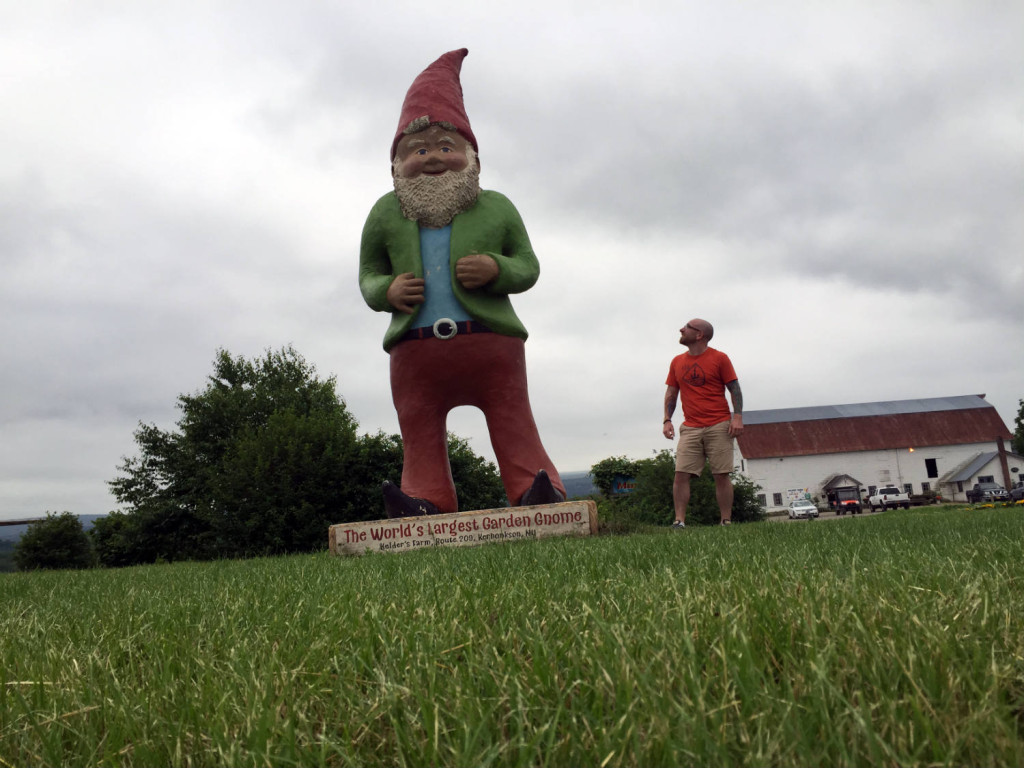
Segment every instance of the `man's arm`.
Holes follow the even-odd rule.
[[[743,431],[742,410],[743,412],[743,400],[742,391],[738,379],[725,384],[729,392],[732,403],[732,409],[733,413],[729,429],[729,435],[732,437],[738,437]]]
[[[666,390],[664,398],[664,408],[663,435],[668,439],[673,439],[675,432],[672,422],[672,416],[674,412],[679,393],[679,388],[669,385]]]

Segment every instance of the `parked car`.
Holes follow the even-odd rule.
[[[976,483],[972,488],[966,492],[967,500],[972,503],[986,502],[1005,501],[1010,499],[1009,493],[999,484],[994,482]]]
[[[1024,500],[1024,481],[1020,481],[1013,486],[1009,493],[1011,500],[1016,501]]]
[[[894,509],[901,506],[905,509],[909,509],[910,505],[909,495],[905,492],[894,486],[886,486],[878,489],[876,493],[869,497],[869,506],[872,512],[876,507],[883,511],[890,508]]]
[[[819,511],[816,505],[812,501],[806,500],[793,501],[789,504],[788,511],[789,519],[804,518],[810,519],[819,517]]]
[[[1009,500],[1010,497],[1006,490],[999,484],[994,482],[983,482],[974,484],[973,489],[966,491],[967,501],[971,503],[1005,501]]]

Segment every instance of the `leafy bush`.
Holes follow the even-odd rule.
[[[93,542],[99,563],[107,567],[123,567],[142,562],[153,562],[156,558],[155,554],[150,558],[143,552],[145,539],[142,523],[139,516],[112,510],[108,515],[96,519],[88,533]]]
[[[0,539],[0,573],[9,572],[13,572],[17,569],[14,562],[13,553],[15,545],[15,541],[4,540]]]
[[[83,569],[93,567],[97,562],[91,541],[77,516],[66,511],[58,514],[48,512],[45,519],[30,524],[14,548],[14,560],[18,570],[25,571],[44,569]]]
[[[629,477],[636,477],[638,461],[628,459],[624,456],[605,458],[591,467],[590,473],[596,488],[606,497],[612,497],[612,487],[616,476]]]
[[[608,473],[614,467],[617,471],[611,474],[627,474],[620,469],[630,468],[636,481],[636,489],[632,493],[612,499],[611,505],[602,505],[602,510],[607,509],[618,527],[627,522],[656,525],[669,525],[674,518],[673,485],[675,474],[675,456],[672,450],[664,449],[651,458],[631,461],[619,456],[595,464],[591,471],[597,483],[598,472]],[[687,515],[687,524],[718,524],[720,517],[714,483],[710,468],[706,464],[701,475],[691,479],[691,492]],[[758,486],[734,472],[731,476],[734,490],[732,520],[737,523],[763,520],[766,516],[757,499]],[[601,490],[609,497],[611,480],[607,482],[608,491]]]

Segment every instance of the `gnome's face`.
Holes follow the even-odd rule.
[[[392,166],[393,182],[404,216],[426,227],[437,228],[447,226],[455,216],[473,206],[479,193],[479,164],[472,144],[456,131],[439,125],[432,125],[424,130],[403,136],[397,146],[395,159]]]
[[[458,172],[463,170],[470,164],[471,144],[456,131],[446,129],[438,125],[433,125],[422,131],[402,137],[397,146],[395,163],[393,169],[394,175],[410,179],[421,175],[440,176],[448,172]]]

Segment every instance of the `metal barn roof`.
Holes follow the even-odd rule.
[[[987,465],[999,456],[999,451],[990,451],[976,454],[945,474],[939,479],[940,483],[955,482],[967,482],[978,473]],[[1009,460],[1023,461],[1024,457],[1008,450],[1005,454]]]
[[[976,455],[966,460],[941,478],[939,482],[963,482],[967,481],[982,468],[998,455],[998,452],[984,452]]]
[[[993,406],[986,402],[983,395],[953,397],[744,412],[744,432],[737,440],[743,456],[749,459],[812,455],[846,452],[981,443],[990,443],[1000,438],[1009,440],[1012,436]]]
[[[983,394],[961,396],[894,401],[883,401],[870,403],[816,406],[782,409],[774,409],[744,412],[743,416],[744,426],[772,423],[847,418],[916,413],[934,413],[938,412],[993,407],[984,400]]]

